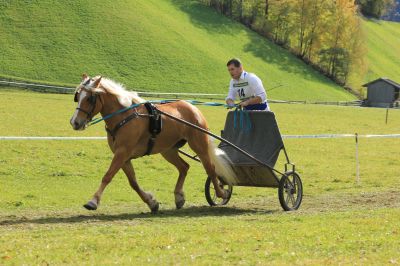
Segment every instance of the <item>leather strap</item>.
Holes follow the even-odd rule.
[[[127,117],[121,121],[111,130],[106,127],[106,131],[113,137],[113,141],[115,141],[115,138],[117,131],[127,123],[133,119],[139,116],[138,115],[136,112],[134,112]]]

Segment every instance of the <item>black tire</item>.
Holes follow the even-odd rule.
[[[208,177],[205,183],[205,195],[206,199],[210,206],[214,206],[225,205],[229,202],[230,199],[232,194],[233,188],[231,185],[224,185],[223,182],[220,181],[220,185],[223,189],[228,191],[229,193],[228,199],[227,197],[226,199],[218,198],[217,196],[210,177]]]
[[[303,189],[302,182],[300,176],[295,172],[291,171],[286,173],[282,177],[279,183],[279,187],[278,192],[280,204],[285,211],[290,211],[297,210],[300,206],[302,201],[303,193]]]

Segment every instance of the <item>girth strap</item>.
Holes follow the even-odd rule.
[[[149,130],[151,135],[148,142],[147,149],[145,155],[150,155],[154,146],[157,135],[161,132],[162,125],[162,121],[161,116],[157,109],[152,103],[148,102],[144,104],[149,114]]]

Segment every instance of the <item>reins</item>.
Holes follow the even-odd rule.
[[[94,119],[89,122],[88,126],[94,125],[100,122],[108,119],[116,115],[138,107],[148,102],[150,103],[157,104],[162,104],[174,102],[178,101],[180,100],[152,100],[144,102],[143,102],[130,105],[129,107],[123,108],[119,110],[109,114],[103,117],[99,117]],[[194,105],[215,106],[219,106],[231,108],[233,107],[237,107],[239,105],[230,106],[222,103],[210,102],[205,102],[194,100],[185,100],[185,101]]]

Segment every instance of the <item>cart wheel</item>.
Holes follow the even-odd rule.
[[[219,198],[216,196],[216,192],[214,188],[210,177],[208,177],[205,183],[205,195],[206,199],[210,206],[225,205],[229,202],[230,199],[232,194],[233,188],[231,185],[225,185],[220,181],[219,183],[221,187],[229,192],[229,196],[225,199]]]
[[[291,211],[296,210],[300,207],[302,199],[303,194],[303,190],[302,183],[300,177],[296,172],[291,171],[284,174],[280,180],[278,192],[279,196],[279,200],[282,207],[285,211]]]

